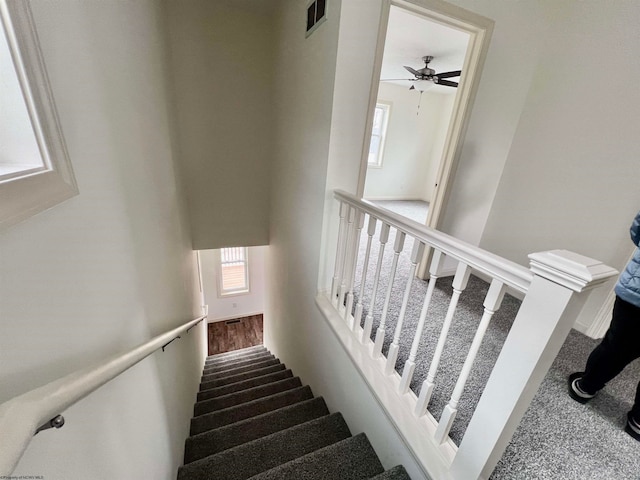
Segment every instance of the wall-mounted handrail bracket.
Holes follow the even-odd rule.
[[[203,317],[202,319],[190,327],[186,330],[186,333],[189,333],[189,331],[203,321],[206,317]]]
[[[59,429],[60,428],[65,425],[65,420],[63,416],[61,415],[57,415],[57,416],[53,418],[39,427],[34,434],[34,436],[38,434],[41,431],[53,428]]]
[[[176,340],[181,338],[182,337],[178,336],[174,338],[161,347],[163,352],[165,351],[165,347],[166,347],[171,343]]]

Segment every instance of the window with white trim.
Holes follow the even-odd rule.
[[[0,230],[11,226],[78,194],[78,190],[55,107],[38,40],[29,2],[8,2],[0,0]]]
[[[368,157],[368,167],[374,167],[381,168],[386,134],[389,118],[390,104],[386,103],[377,103],[374,114],[372,131]]]
[[[250,292],[249,281],[248,247],[232,247],[230,248],[223,248],[219,250],[220,254],[220,259],[218,271],[218,292],[220,297],[232,295],[246,294]]]

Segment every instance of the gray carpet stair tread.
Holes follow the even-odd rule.
[[[251,358],[252,356],[268,354],[270,353],[268,349],[262,348],[263,349],[258,349],[241,354],[235,354],[232,352],[223,356],[215,357],[210,357],[205,360],[204,366],[213,366],[240,359],[245,358]]]
[[[231,376],[242,373],[262,368],[280,363],[278,359],[273,358],[248,365],[218,371],[212,374],[206,374],[201,377],[201,382],[206,382],[220,378]]]
[[[402,465],[397,466],[392,468],[382,473],[371,478],[370,480],[411,480],[408,474]]]
[[[251,362],[243,365],[238,365],[234,364],[226,366],[221,369],[209,372],[203,370],[203,374],[201,380],[205,381],[212,378],[219,377],[229,376],[234,374],[252,370],[274,364],[280,363],[279,359],[269,355],[268,357],[262,358],[255,362]]]
[[[265,348],[261,348],[246,352],[240,354],[232,352],[220,356],[212,357],[207,358],[204,363],[206,365],[212,365],[221,364],[226,362],[233,361],[244,358],[249,358],[256,355],[261,355],[271,353]]]
[[[194,435],[266,413],[295,403],[311,399],[313,395],[309,386],[303,386],[266,397],[258,399],[239,405],[192,418],[191,422],[190,435]]]
[[[299,377],[290,378],[232,393],[223,396],[197,402],[194,406],[194,416],[198,416],[244,403],[260,398],[266,397],[277,393],[296,388],[301,387],[302,383]]]
[[[329,414],[329,411],[322,397],[318,397],[301,402],[225,426],[197,435],[187,438],[185,445],[185,452],[184,463],[186,464],[233,447],[246,443]]]
[[[285,365],[280,363],[259,367],[254,370],[250,370],[234,374],[217,377],[214,379],[201,382],[199,389],[199,391],[203,391],[237,382],[251,378],[264,375],[286,369]]]
[[[251,480],[364,480],[382,473],[384,469],[369,442],[365,434],[359,434],[328,446],[252,477]]]
[[[178,480],[207,480],[212,479],[243,480],[307,454],[350,437],[350,432],[341,414],[337,413],[310,421],[207,457],[181,467],[178,472]],[[343,458],[339,461],[350,463],[348,459]]]
[[[227,358],[231,358],[235,356],[241,356],[249,354],[257,351],[268,350],[262,345],[256,345],[258,346],[249,347],[242,349],[235,350],[213,355],[207,356],[205,360],[207,362],[215,361]]]
[[[257,351],[243,355],[239,355],[231,357],[225,359],[221,359],[214,361],[205,361],[204,367],[209,368],[223,365],[235,362],[249,360],[262,356],[269,355],[273,355],[271,352],[265,349],[266,350]]]
[[[204,374],[210,374],[215,372],[239,367],[262,361],[270,360],[276,358],[271,354],[267,352],[249,357],[243,357],[212,365],[206,365],[203,369]]]
[[[266,384],[293,377],[293,372],[289,369],[252,378],[238,382],[207,390],[197,393],[197,401],[201,401],[221,396]]]

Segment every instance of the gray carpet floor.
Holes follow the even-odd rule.
[[[538,479],[640,479],[637,457],[640,445],[623,431],[626,413],[631,407],[637,382],[640,377],[640,362],[634,362],[589,404],[581,406],[566,395],[566,378],[572,372],[582,369],[589,353],[598,342],[572,330],[491,478],[495,480]],[[429,411],[437,420],[449,399],[483,311],[482,303],[488,289],[486,282],[472,276],[469,285],[461,297],[443,354]],[[459,411],[450,434],[455,443],[459,444],[519,307],[520,301],[507,295],[500,310],[495,314],[488,329],[459,405]],[[417,394],[426,376],[452,291],[450,277],[437,280],[426,328],[421,338],[416,369],[411,388]],[[427,286],[426,282],[415,278],[406,315],[396,368],[400,373],[408,356]],[[409,257],[413,241],[409,240],[400,256],[388,315],[383,353],[387,354],[393,335],[410,266]],[[393,228],[385,252],[380,284],[374,307],[373,337],[379,324],[390,274],[395,232]],[[427,204],[414,202],[374,202],[418,221],[425,219]],[[375,268],[379,252],[379,243],[374,240],[362,302],[366,313],[369,306]],[[367,235],[363,232],[360,247],[355,292],[359,292]]]

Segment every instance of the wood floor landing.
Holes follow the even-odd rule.
[[[212,355],[263,344],[263,314],[254,315],[230,320],[216,322],[208,324],[208,355]]]

